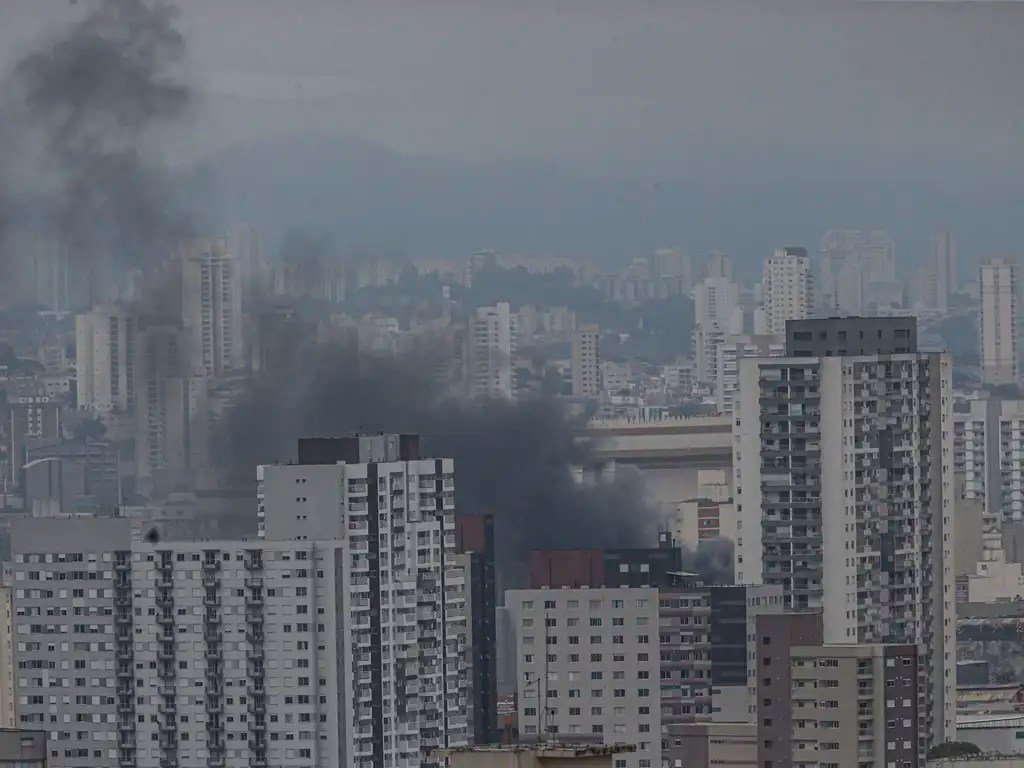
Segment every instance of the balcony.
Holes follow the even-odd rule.
[[[248,712],[255,715],[258,714],[265,714],[266,708],[264,697],[258,695],[249,697],[247,704],[247,708]]]

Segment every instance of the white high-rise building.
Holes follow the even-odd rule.
[[[253,541],[148,542],[127,518],[27,518],[12,525],[12,591],[18,725],[48,731],[51,767],[90,768],[294,766],[298,768],[411,768],[438,764],[435,748],[467,744],[470,677],[464,560],[455,554],[452,460],[419,458],[415,437],[381,436],[337,441],[302,441],[298,457],[307,464],[262,467],[261,512],[266,524],[263,538]]]
[[[594,398],[600,396],[602,390],[600,358],[600,328],[595,324],[581,324],[577,328],[573,337],[572,352],[572,391],[574,396]]]
[[[792,323],[785,358],[741,360],[740,395],[734,414],[734,485],[740,515],[735,566],[737,583],[781,584],[787,607],[821,609],[826,643],[923,643],[930,678],[925,709],[930,719],[925,728],[933,744],[955,738],[955,574],[953,557],[954,469],[953,461],[952,362],[948,354],[916,352],[914,319],[851,318]]]
[[[339,642],[359,665],[362,679],[346,704],[346,726],[356,754],[347,757],[346,766],[411,766],[431,763],[430,749],[468,743],[469,680],[465,574],[456,552],[453,460],[420,458],[417,436],[384,435],[371,437],[299,441],[299,464],[261,466],[260,496],[261,534],[269,541],[285,538],[303,541],[346,541],[348,548],[337,577],[348,600],[346,621],[339,631]]]
[[[99,413],[115,411],[126,412],[132,410],[135,404],[135,380],[137,318],[129,311],[119,306],[103,306],[76,316],[77,400],[79,407]]]
[[[739,299],[739,287],[731,280],[724,277],[707,277],[694,288],[694,308],[696,325],[703,325],[713,321],[718,321],[724,326],[728,326],[731,321],[735,311],[740,306]]]
[[[765,261],[763,276],[763,298],[767,322],[767,333],[772,334],[786,334],[786,320],[804,319],[812,315],[815,304],[814,278],[806,248],[786,247],[775,249],[774,255]]]
[[[719,349],[725,342],[728,337],[727,328],[721,323],[713,320],[703,324],[698,325],[693,329],[694,351],[694,356],[696,364],[696,376],[698,381],[705,384],[709,384],[714,388],[717,382]]]
[[[995,259],[980,268],[981,317],[980,322],[982,381],[991,384],[1016,383],[1019,374],[1017,273],[1014,264]]]
[[[718,411],[722,413],[729,413],[733,411],[735,395],[739,385],[739,360],[748,357],[775,357],[783,355],[785,346],[781,336],[772,336],[729,335],[717,348],[716,374],[714,381],[714,389]]]
[[[370,679],[368,672],[360,667],[355,649],[339,640],[349,619],[343,561],[351,555],[345,541],[298,541],[285,542],[249,541],[136,543],[131,552],[132,609],[148,620],[135,622],[133,660],[136,671],[133,719],[134,766],[145,768],[173,765],[187,768],[292,765],[297,766],[369,765],[366,754],[361,755],[350,726],[360,687]]]
[[[739,301],[739,290],[737,285],[728,278],[720,276],[710,276],[694,287],[695,324],[693,335],[697,377],[700,382],[711,385],[713,390],[718,391],[718,381],[720,348],[731,334],[741,333],[743,329],[743,311]]]
[[[469,354],[469,390],[470,396],[513,399],[516,393],[514,365],[514,357],[517,347],[515,315],[511,313],[509,302],[498,302],[495,306],[478,307],[471,318],[468,338]]]
[[[182,320],[190,339],[189,355],[192,361],[190,366],[209,376],[221,377],[242,370],[244,365],[244,347],[242,335],[242,294],[241,271],[235,255],[228,250],[226,240],[193,242],[181,249],[181,300]]]

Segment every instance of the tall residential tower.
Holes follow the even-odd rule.
[[[980,321],[982,381],[987,384],[1002,384],[1015,383],[1019,374],[1018,333],[1018,276],[1016,266],[1001,259],[995,259],[980,268],[981,317]]]
[[[786,358],[741,360],[739,407],[735,410],[734,479],[740,519],[736,553],[736,582],[782,585],[787,608],[822,610],[825,643],[906,643],[922,645],[929,678],[925,731],[933,744],[955,737],[955,644],[954,631],[952,362],[948,354],[917,352],[914,318],[850,318],[788,323]]]
[[[764,304],[767,320],[767,334],[784,334],[786,329],[786,321],[807,318],[812,314],[815,304],[815,290],[814,277],[806,249],[793,247],[776,248],[773,255],[764,264],[763,284]]]

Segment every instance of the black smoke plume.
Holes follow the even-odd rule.
[[[729,538],[720,537],[713,539],[700,541],[695,551],[683,545],[683,568],[688,571],[699,574],[703,583],[710,586],[732,585],[734,581],[734,544]]]
[[[127,267],[148,263],[154,256],[163,257],[174,242],[189,233],[189,220],[160,151],[165,129],[184,121],[194,100],[183,74],[185,40],[174,26],[175,9],[160,3],[150,5],[140,0],[103,0],[91,13],[17,62],[0,83],[0,262],[7,280],[36,252],[45,247],[61,253],[72,272],[72,280],[96,282],[111,279]]]
[[[455,458],[457,508],[460,513],[494,513],[499,568],[511,582],[518,579],[530,550],[543,548],[655,546],[657,526],[656,514],[646,501],[638,476],[620,471],[615,479],[577,483],[570,469],[590,464],[590,448],[577,439],[580,417],[571,417],[560,401],[537,397],[514,402],[502,400],[468,400],[451,398],[434,383],[433,367],[416,355],[398,359],[376,359],[336,350],[318,353],[311,379],[287,394],[274,390],[255,394],[231,413],[221,433],[225,442],[215,453],[229,459],[238,479],[252,479],[256,463],[293,459],[295,439],[300,436],[336,436],[356,433],[419,432],[429,455]]]

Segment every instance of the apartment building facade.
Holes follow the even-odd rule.
[[[806,249],[793,247],[776,248],[774,254],[765,261],[762,286],[768,334],[784,334],[787,320],[802,319],[812,316],[815,306],[815,284],[814,275]]]
[[[710,604],[706,591],[644,587],[512,590],[505,595],[516,635],[518,715],[521,735],[526,739],[576,735],[600,738],[606,744],[636,744],[637,752],[616,757],[617,768],[650,768],[662,765],[662,727],[670,723],[709,720],[711,712],[710,640],[709,627]]]
[[[600,396],[602,389],[601,375],[600,340],[600,327],[595,324],[582,324],[577,327],[573,337],[572,350],[572,395],[579,397],[595,398]]]
[[[128,309],[112,306],[101,306],[75,317],[77,388],[78,407],[100,413],[115,411],[131,411],[135,402],[135,376],[137,319]]]
[[[984,500],[986,517],[1015,521],[1024,519],[1024,400],[1006,400],[993,396],[968,400],[963,409],[954,413],[954,457],[955,471],[964,475],[964,498]]]
[[[514,359],[517,349],[516,320],[508,302],[499,302],[492,306],[478,307],[470,318],[470,330],[467,341],[469,366],[468,377],[468,391],[472,397],[482,397],[513,399],[516,394]]]
[[[987,384],[1005,384],[1016,383],[1020,372],[1019,325],[1018,308],[1019,274],[1015,264],[999,259],[995,259],[981,266],[979,278],[981,301],[980,333],[982,381]]]
[[[12,521],[12,553],[11,574],[15,705],[19,728],[49,731],[50,766],[73,768],[131,765],[123,760],[118,723],[118,702],[122,695],[133,696],[135,691],[118,689],[115,666],[117,637],[131,638],[131,613],[115,615],[115,600],[126,597],[118,575],[131,550],[131,528],[124,520],[83,518],[26,518]]]
[[[465,567],[457,552],[454,495],[454,462],[450,459],[421,458],[417,435],[379,435],[352,438],[299,440],[297,465],[263,465],[259,490],[263,536],[266,540],[347,541],[350,551],[344,568],[350,597],[349,624],[360,629],[350,641],[366,658],[374,677],[370,692],[372,709],[363,713],[357,727],[361,741],[373,746],[372,766],[387,764],[386,743],[393,752],[402,737],[412,736],[420,756],[411,758],[411,746],[402,751],[401,759],[430,763],[432,749],[467,743],[472,737],[467,711],[472,694]],[[390,699],[392,710],[386,715],[384,706]],[[400,710],[402,700],[410,705]]]
[[[219,377],[242,371],[244,364],[244,346],[242,336],[242,298],[241,269],[226,240],[195,241],[182,247],[179,257],[181,262],[181,307],[182,319],[190,341],[189,357],[193,360],[197,369],[207,376]]]
[[[451,460],[398,458],[415,454],[416,439],[382,436],[361,441],[313,441],[300,446],[300,460],[325,462],[264,469],[264,536],[253,541],[147,542],[126,518],[46,518],[18,520],[14,525],[12,579],[18,725],[49,731],[51,766],[294,766],[406,767],[436,765],[436,749],[468,743],[471,684],[464,563],[455,552]]]
[[[790,766],[797,768],[837,768],[851,766],[858,768],[916,768],[924,765],[927,740],[920,708],[924,700],[920,646],[895,644],[825,644],[820,612],[768,613],[756,618],[758,698],[762,701],[757,724],[758,765],[767,768]]]
[[[735,415],[734,478],[739,516],[735,567],[737,581],[782,585],[786,608],[823,610],[826,642],[923,644],[929,673],[927,706],[922,708],[932,742],[949,740],[955,732],[955,640],[954,635],[952,362],[949,355],[911,352],[838,356],[840,348],[824,349],[825,356],[744,360],[741,370],[741,405]],[[833,330],[860,339],[860,319],[852,318]],[[792,329],[796,333],[819,333],[814,320]]]

